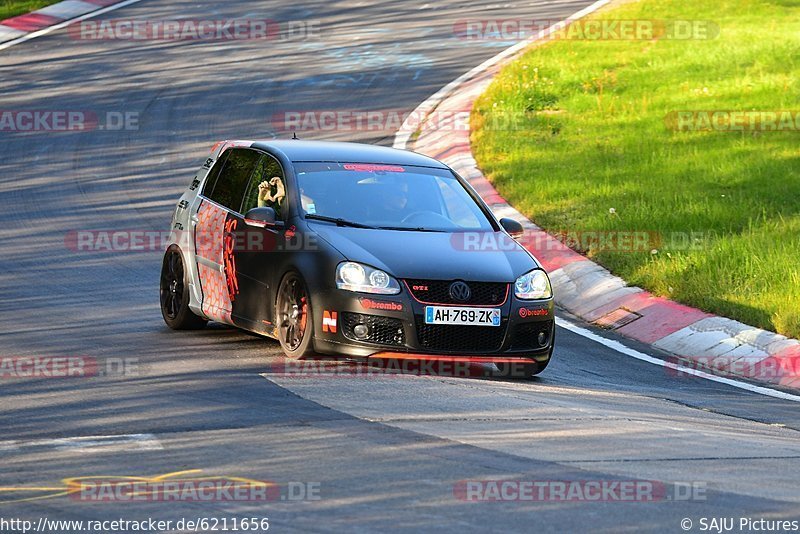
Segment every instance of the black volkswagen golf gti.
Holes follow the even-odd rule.
[[[202,328],[210,319],[278,339],[287,357],[300,358],[317,354],[362,359],[394,357],[454,361],[464,360],[494,362],[502,374],[514,369],[518,375],[531,376],[544,370],[552,355],[554,340],[554,312],[550,280],[536,259],[513,239],[521,237],[523,228],[515,219],[497,219],[471,186],[443,163],[417,153],[361,144],[290,140],[284,141],[229,141],[218,143],[177,204],[162,267],[160,290],[162,316],[173,329]]]

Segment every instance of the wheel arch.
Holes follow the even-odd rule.
[[[199,283],[197,264],[194,257],[177,242],[173,242],[167,246],[164,252],[164,257],[168,253],[176,250],[180,253],[184,266],[184,284],[189,290],[189,309],[196,315],[205,319],[210,320],[203,312],[202,307],[202,289]]]

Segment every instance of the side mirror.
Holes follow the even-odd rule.
[[[278,221],[276,213],[274,209],[270,207],[256,207],[248,211],[244,217],[248,220],[257,221],[276,226],[282,226],[284,221]]]
[[[505,231],[514,239],[518,239],[524,236],[524,229],[522,225],[517,221],[513,219],[509,218],[502,218],[499,222]]]

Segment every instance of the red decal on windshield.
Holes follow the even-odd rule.
[[[390,172],[397,172],[401,173],[405,171],[404,167],[391,165],[369,164],[346,164],[342,167],[346,170],[354,171],[373,172],[381,171]]]

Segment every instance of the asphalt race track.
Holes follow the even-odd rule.
[[[0,52],[0,108],[19,110],[91,110],[102,117],[107,113],[138,113],[138,131],[0,133],[0,356],[79,356],[138,364],[123,374],[77,379],[3,379],[0,383],[0,488],[32,488],[0,494],[0,501],[40,496],[34,488],[57,487],[64,479],[95,476],[148,477],[198,468],[208,475],[317,484],[319,500],[256,502],[82,502],[65,496],[0,505],[0,518],[175,520],[205,517],[269,517],[272,532],[444,531],[682,531],[681,520],[711,517],[800,520],[799,404],[696,378],[677,376],[560,328],[554,363],[533,382],[413,376],[285,377],[277,343],[215,324],[200,332],[172,332],[163,324],[157,303],[161,252],[86,252],[68,247],[71,232],[82,230],[166,230],[176,201],[217,139],[284,137],[273,118],[289,110],[410,110],[451,80],[513,43],[458,40],[452,29],[457,20],[498,17],[561,18],[584,8],[590,1],[541,1],[488,5],[482,2],[317,1],[281,2],[146,0],[99,18],[159,20],[179,18],[319,20],[321,39],[279,41],[80,41],[61,31]],[[491,479],[582,481],[643,480],[691,484],[706,490],[691,500],[660,499],[655,502],[473,502],[457,498],[458,481]],[[393,130],[303,132],[301,137],[392,144]],[[85,436],[123,436],[73,441]]]

